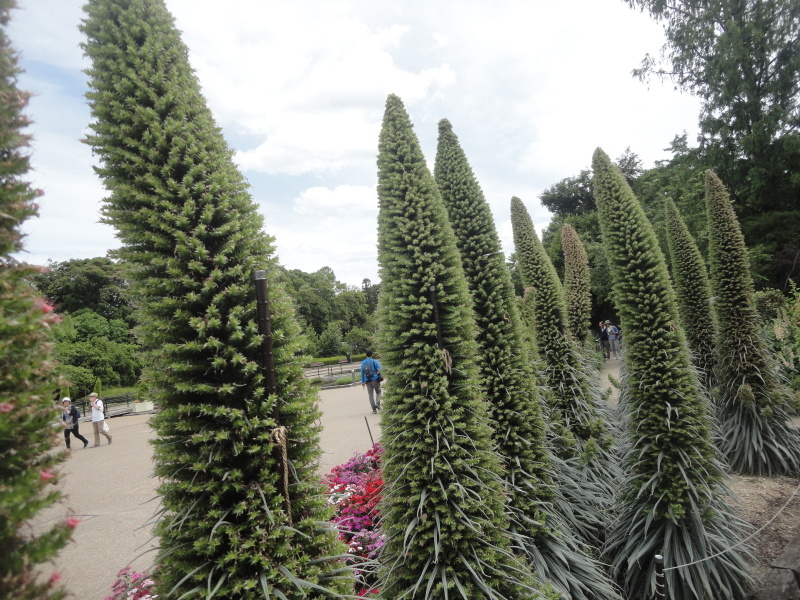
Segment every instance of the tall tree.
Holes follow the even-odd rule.
[[[596,376],[592,376],[582,363],[580,355],[567,337],[566,304],[561,283],[534,230],[530,215],[520,199],[514,196],[511,201],[511,217],[515,246],[525,284],[533,290],[537,349],[542,359],[543,381],[549,391],[551,429],[559,439],[562,458],[579,457],[583,466],[582,471],[589,484],[601,488],[602,494],[587,494],[584,501],[594,505],[607,518],[606,510],[613,495],[615,480],[619,474],[615,453],[613,449],[614,439],[609,422],[613,422],[613,416],[606,405]],[[603,531],[598,531],[593,543],[602,543]]]
[[[104,218],[115,226],[123,245],[118,254],[124,259],[141,314],[139,336],[148,354],[146,378],[161,409],[155,420],[155,467],[163,508],[156,530],[160,538],[158,590],[165,597],[261,598],[269,596],[289,599],[335,597],[353,588],[340,560],[343,549],[332,530],[322,524],[329,516],[315,471],[319,452],[319,414],[315,396],[304,379],[299,356],[304,346],[289,296],[277,280],[272,241],[262,231],[262,218],[202,95],[185,47],[163,0],[90,0],[86,6],[84,51],[91,60],[88,97],[94,119],[88,140],[102,163],[98,170],[110,195],[105,201]],[[254,270],[266,269],[272,315],[274,383],[261,366],[263,339],[258,330]]]
[[[53,451],[54,433],[53,421],[59,418],[51,402],[55,389],[52,353],[47,327],[57,319],[51,309],[25,280],[39,269],[18,262],[12,255],[22,249],[21,225],[29,218],[38,214],[36,199],[42,193],[28,184],[29,158],[29,137],[22,132],[30,122],[23,112],[30,96],[17,88],[18,67],[16,57],[6,32],[15,3],[11,0],[0,0],[0,153],[3,159],[0,174],[0,342],[0,496],[0,600],[52,600],[66,596],[56,574],[49,578],[41,575],[43,564],[53,559],[68,540],[76,521],[37,523],[41,512],[58,501],[61,495],[54,485],[58,478],[56,470],[65,455]]]
[[[748,565],[736,550],[741,538],[740,525],[727,503],[722,490],[724,475],[711,439],[707,409],[691,366],[682,329],[678,325],[677,308],[665,261],[652,228],[629,186],[603,151],[597,148],[593,160],[595,193],[614,282],[614,291],[626,335],[626,377],[627,451],[623,460],[625,476],[614,512],[618,516],[605,553],[632,598],[656,598],[654,555],[662,554],[667,565],[666,582],[670,597],[676,600],[706,600],[713,598],[745,600],[750,582]]]
[[[385,395],[383,420],[384,460],[383,527],[388,538],[381,559],[384,566],[381,594],[388,598],[536,598],[527,569],[512,557],[499,460],[493,450],[486,404],[479,394],[474,323],[470,298],[455,241],[444,207],[400,97],[388,96],[379,142],[378,167],[378,254],[381,276],[379,347],[391,386]]]
[[[800,432],[790,425],[785,409],[791,395],[776,372],[777,363],[759,332],[760,326],[753,298],[754,291],[749,269],[747,249],[727,192],[719,178],[712,171],[706,171],[706,198],[709,226],[709,252],[715,308],[718,325],[717,357],[718,403],[722,451],[734,471],[739,473],[764,475],[795,473],[800,470]]]
[[[662,50],[663,63],[648,55],[634,74],[644,79],[651,75],[673,80],[677,86],[698,96],[702,102],[700,121],[702,144],[715,157],[713,162],[723,168],[726,179],[736,177],[735,195],[757,210],[776,209],[790,200],[798,210],[797,183],[791,181],[791,173],[795,172],[800,152],[797,147],[800,119],[798,101],[800,94],[800,2],[796,0],[720,0],[713,2],[698,0],[625,0],[629,5],[648,12],[665,27],[666,42]],[[787,194],[789,188],[796,190]]]
[[[587,337],[591,327],[591,288],[590,271],[587,253],[576,231],[570,224],[566,223],[563,227],[561,236],[565,267],[564,284],[567,306],[566,318],[567,322],[567,329],[571,337],[581,344]]]
[[[128,319],[133,311],[128,298],[128,284],[122,273],[123,266],[106,257],[97,257],[88,259],[72,259],[60,262],[51,262],[47,270],[32,279],[34,285],[56,308],[61,313],[74,313],[83,309],[89,309],[108,319]]]
[[[666,229],[680,320],[692,353],[692,360],[697,369],[700,382],[708,392],[714,387],[714,370],[716,339],[716,329],[711,302],[711,288],[705,263],[674,202],[668,198],[665,207]]]
[[[502,461],[512,531],[521,536],[522,544],[539,578],[548,580],[575,600],[591,598],[608,599],[616,597],[614,587],[596,562],[590,559],[575,541],[561,515],[553,516],[553,484],[540,396],[522,337],[521,324],[510,274],[504,263],[504,257],[490,208],[476,179],[449,121],[444,119],[439,122],[439,136],[434,175],[456,237],[456,242],[472,298],[477,329],[478,359],[482,389],[489,404],[489,418],[493,425],[495,445]]]

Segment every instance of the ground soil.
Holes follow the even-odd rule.
[[[780,555],[787,544],[800,535],[800,478],[780,477],[749,477],[734,475],[728,483],[737,497],[733,504],[739,516],[755,528],[750,532],[753,557],[752,562],[755,576],[761,580],[770,574],[770,563]]]
[[[733,505],[738,515],[753,527],[747,534],[752,556],[751,563],[756,578],[762,582],[771,575],[770,565],[783,551],[789,542],[800,537],[800,478],[784,477],[750,477],[733,475],[727,483],[734,493]],[[611,388],[609,403],[616,404],[618,392],[611,383],[611,379],[619,380],[620,360],[608,360],[601,371],[601,383],[604,388]],[[800,418],[796,417],[792,419],[796,426],[800,427]]]

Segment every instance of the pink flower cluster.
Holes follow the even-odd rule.
[[[126,567],[117,572],[117,578],[111,589],[112,594],[103,600],[154,600],[159,597],[151,592],[155,584],[147,572],[139,572],[135,571],[130,567]]]
[[[324,479],[327,486],[328,503],[336,508],[333,523],[338,527],[340,539],[348,544],[348,552],[353,556],[374,561],[386,539],[379,526],[379,504],[382,494],[383,482],[380,467],[382,447],[376,443],[367,453],[354,455],[346,464],[336,466]],[[374,588],[374,576],[364,571],[357,571],[360,589],[359,596],[372,595]]]

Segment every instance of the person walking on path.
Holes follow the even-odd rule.
[[[362,385],[367,387],[368,395],[373,414],[376,414],[381,407],[381,381],[384,379],[380,373],[381,366],[379,362],[372,358],[373,352],[367,350],[365,359],[361,364],[360,368]]]
[[[610,347],[609,332],[604,322],[601,321],[599,324],[600,330],[600,337],[599,339],[602,351],[605,359],[608,360],[610,359]]]
[[[64,435],[67,449],[71,447],[70,433],[84,443],[83,448],[86,448],[89,444],[88,440],[79,433],[79,424],[80,414],[77,408],[71,404],[71,399],[65,396],[62,400],[62,419],[64,422]]]
[[[618,359],[618,343],[620,332],[621,331],[608,320],[605,320],[605,327],[607,332],[610,352],[612,353],[615,360]]]
[[[92,423],[94,435],[94,443],[93,447],[98,447],[100,444],[100,433],[108,439],[108,444],[112,444],[112,436],[108,433],[109,429],[105,421],[103,402],[99,398],[97,393],[91,393],[89,398],[92,408]]]

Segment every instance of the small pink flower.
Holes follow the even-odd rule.
[[[56,572],[53,572],[49,578],[49,582],[51,585],[56,583],[60,581],[61,577],[60,573]]]
[[[39,472],[41,479],[46,482],[54,478],[55,476],[54,474],[46,470],[43,470]]]
[[[8,413],[9,412],[15,408],[14,405],[4,402],[0,404],[0,412],[4,413]]]
[[[75,529],[80,522],[81,522],[79,519],[72,517],[65,519],[65,524],[71,529]]]
[[[42,298],[36,298],[36,305],[42,312],[47,313],[53,312],[54,307]]]

